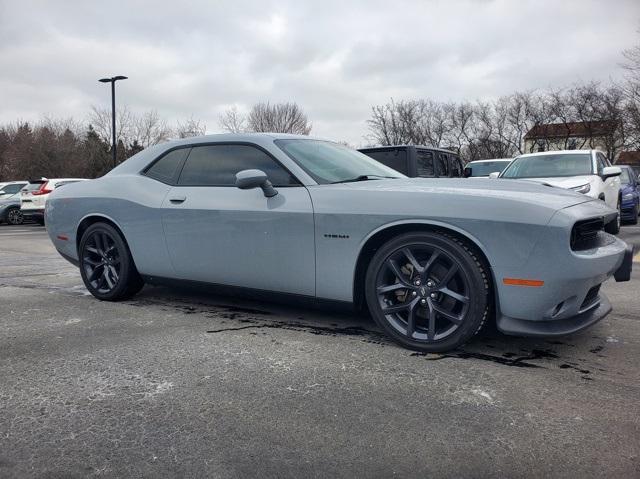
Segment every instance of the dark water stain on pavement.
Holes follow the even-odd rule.
[[[422,356],[429,360],[454,359],[475,359],[487,361],[503,365],[524,368],[538,368],[547,369],[543,366],[527,362],[528,359],[533,359],[533,357],[527,356],[517,357],[512,359],[501,356],[496,356],[482,353],[463,351],[440,354],[435,354],[416,352],[411,354],[411,356]]]
[[[241,323],[249,323],[243,326],[232,327],[208,330],[205,332],[212,334],[250,329],[278,329],[304,332],[324,336],[337,336],[342,335],[359,337],[364,341],[369,343],[386,344],[390,342],[384,334],[358,326],[338,327],[333,326],[327,327],[294,322],[272,321],[266,321],[247,318],[237,320]]]

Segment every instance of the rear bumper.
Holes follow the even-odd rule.
[[[27,219],[33,219],[35,220],[44,219],[44,209],[21,209],[24,218]]]

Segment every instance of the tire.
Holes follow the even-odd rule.
[[[638,217],[640,213],[640,208],[638,204],[634,207],[632,214],[633,219],[629,222],[629,223],[633,225],[637,225],[638,223]]]
[[[621,225],[621,202],[619,198],[617,204],[617,208],[618,214],[616,220],[609,222],[605,227],[605,231],[610,234],[616,235],[619,233]]]
[[[24,223],[24,218],[20,208],[12,208],[7,211],[6,216],[6,220],[7,224],[12,225],[20,225]]]
[[[457,348],[472,338],[486,324],[490,307],[490,282],[488,269],[469,245],[449,235],[435,232],[416,232],[403,234],[387,242],[374,255],[368,267],[365,279],[365,294],[369,310],[375,321],[391,339],[406,348],[428,353],[443,352]]]
[[[88,228],[82,236],[79,248],[79,265],[82,278],[87,290],[98,299],[106,301],[116,301],[130,298],[142,289],[144,283],[135,266],[129,249],[122,235],[111,225],[104,223],[95,223]]]

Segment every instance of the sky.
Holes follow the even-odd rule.
[[[126,75],[130,79],[117,83],[117,102],[136,112],[155,110],[171,124],[193,117],[205,123],[209,133],[220,132],[219,114],[233,106],[244,112],[254,103],[296,101],[313,123],[312,135],[363,145],[372,106],[386,103],[392,99],[429,98],[442,101],[487,100],[516,91],[567,86],[575,82],[595,80],[606,82],[621,78],[622,50],[640,42],[640,0],[533,0],[419,1],[387,0],[181,1],[58,1],[0,0],[0,124],[19,120],[36,121],[44,116],[86,119],[92,106],[110,107],[109,86],[96,81],[103,76]]]

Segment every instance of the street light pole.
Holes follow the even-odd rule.
[[[115,96],[115,82],[118,80],[123,80],[129,77],[119,75],[113,77],[100,79],[99,82],[106,83],[111,83],[112,110],[112,145],[113,167],[117,166],[117,154],[116,147],[117,149],[116,128],[116,119]]]

